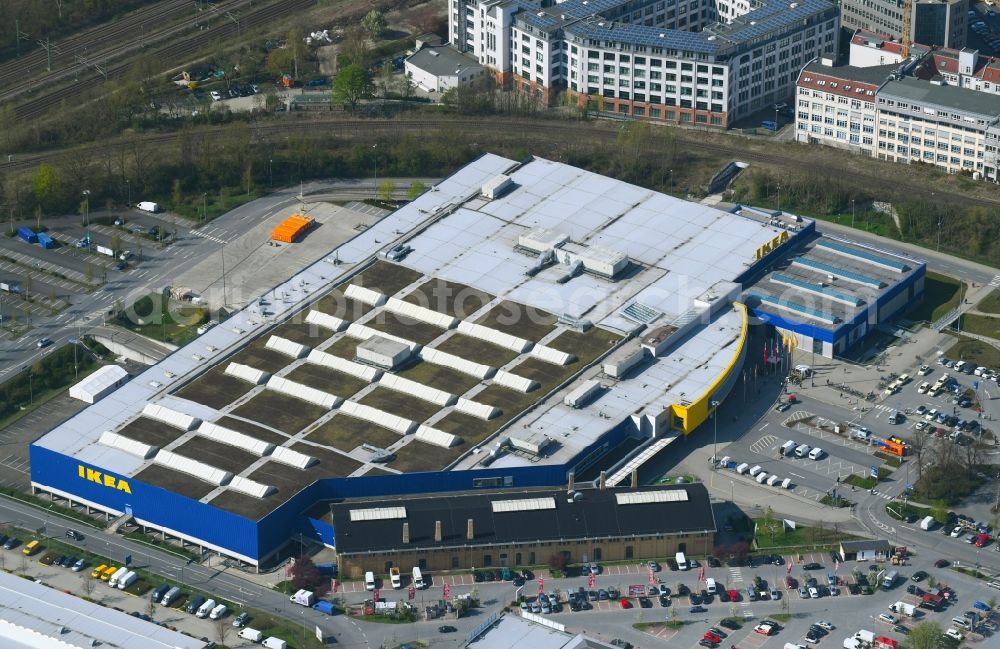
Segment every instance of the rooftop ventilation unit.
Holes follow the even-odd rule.
[[[488,181],[482,186],[481,193],[483,197],[492,200],[501,196],[514,185],[510,177],[504,174],[501,174]]]

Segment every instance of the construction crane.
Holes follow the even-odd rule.
[[[910,38],[911,24],[912,0],[904,0],[903,5],[903,17],[901,39],[901,55],[904,60],[908,58],[910,53],[911,37]]]

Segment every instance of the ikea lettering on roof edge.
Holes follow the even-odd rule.
[[[708,419],[711,401],[725,399],[742,370],[751,315],[761,315],[743,299],[772,263],[816,238],[813,221],[739,206],[727,211],[686,201],[538,157],[519,162],[486,153],[400,209],[347,240],[167,358],[41,437],[30,448],[32,489],[136,523],[253,565],[267,565],[292,536],[304,535],[334,547],[337,529],[328,502],[339,499],[395,497],[414,494],[563,485],[588,469],[602,469],[609,485],[618,484],[657,448],[695,431]],[[391,355],[356,352],[355,347],[375,338],[394,342]],[[638,451],[616,461],[602,459],[629,438],[640,440]],[[361,304],[344,295],[348,292],[374,303],[350,312],[336,312],[333,304]],[[295,341],[294,355],[267,347],[272,336]],[[407,325],[392,316],[397,310],[422,314]],[[405,244],[410,252],[389,260],[385,253]],[[296,384],[309,390],[279,389]]]

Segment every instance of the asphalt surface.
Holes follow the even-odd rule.
[[[314,196],[326,199],[348,200],[373,197],[374,191],[373,179],[358,180],[317,181],[297,187],[278,190],[267,196],[234,209],[200,228],[191,228],[186,221],[162,215],[156,217],[134,213],[134,218],[145,225],[160,223],[177,230],[174,244],[160,249],[151,241],[134,240],[133,252],[138,253],[138,243],[144,243],[141,266],[126,271],[108,270],[108,284],[90,294],[73,295],[70,307],[55,317],[48,316],[42,308],[32,310],[32,328],[16,339],[0,338],[0,381],[8,373],[30,364],[97,324],[101,324],[116,300],[125,306],[137,297],[172,284],[174,279],[186,269],[219,252],[221,246],[238,238],[251,227],[274,213],[297,203],[300,190],[312,201]],[[429,187],[436,179],[394,178],[395,186],[404,194],[412,181],[419,180]],[[100,232],[107,230],[122,237],[126,246],[135,237],[106,226],[91,225],[89,230]],[[36,246],[24,245],[32,254],[55,255],[60,249],[46,251]],[[38,349],[34,343],[44,336],[55,343],[44,349]],[[4,295],[2,308],[11,309],[17,302]]]

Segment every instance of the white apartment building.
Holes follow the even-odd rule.
[[[829,60],[812,61],[801,71],[797,84],[795,134],[799,142],[837,147],[895,162],[932,164],[950,173],[966,172],[977,178],[998,182],[998,148],[1000,144],[1000,103],[995,94],[947,84],[942,75],[934,74],[929,80],[905,75],[926,73],[937,52],[932,50],[920,58],[895,65],[866,67],[832,66]],[[956,53],[955,62],[966,60],[969,71],[975,67],[964,52]]]
[[[797,80],[795,136],[797,142],[828,145],[849,150],[873,157],[876,148],[876,125],[877,117],[876,94],[879,87],[898,65],[885,65],[872,67],[834,66],[829,59],[819,59],[811,62],[802,69]]]
[[[752,4],[747,0],[569,0],[450,0],[449,39],[456,48],[470,52],[502,81],[549,104],[564,90],[579,102],[591,101],[608,111],[631,117],[727,128],[737,120],[793,96],[797,70],[814,57],[835,55],[838,47],[839,21],[836,7],[826,0],[759,0]]]
[[[879,158],[897,162],[933,164],[951,173],[968,172],[977,177],[997,182],[996,151],[994,146],[991,165],[986,164],[987,131],[994,141],[1000,119],[1000,100],[991,94],[906,77],[887,81],[877,92],[878,126],[877,150]]]

